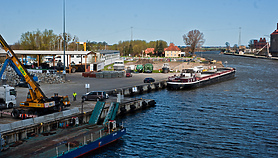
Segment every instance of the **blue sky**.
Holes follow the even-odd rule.
[[[197,29],[204,33],[205,41],[205,46],[224,46],[226,41],[232,45],[238,44],[239,38],[239,27],[241,27],[241,44],[248,45],[249,40],[265,37],[277,29],[278,17],[278,0],[178,0],[104,0],[100,1],[92,0],[66,0],[66,32],[79,37],[79,41],[105,41],[110,44],[114,44],[123,41],[131,39],[131,27],[133,27],[132,31],[133,39],[139,39],[148,41],[159,40],[165,40],[169,43],[172,42],[177,45],[184,45],[182,36],[191,30]],[[63,0],[2,0],[0,12],[1,17],[0,28],[0,33],[10,45],[19,41],[22,34],[28,31],[45,30],[43,29],[53,30],[55,34],[59,34],[63,32]]]

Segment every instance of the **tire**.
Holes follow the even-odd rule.
[[[9,110],[11,108],[13,108],[13,103],[9,103],[8,106]]]
[[[19,111],[17,109],[13,109],[12,113],[11,114],[13,118],[18,118],[19,116]]]
[[[76,71],[76,68],[72,68],[71,71],[73,73],[77,72]]]

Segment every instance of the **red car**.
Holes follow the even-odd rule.
[[[128,72],[126,73],[126,77],[132,77],[132,74]]]

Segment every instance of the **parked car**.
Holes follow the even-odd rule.
[[[132,74],[129,72],[127,72],[126,75],[126,77],[132,77]]]
[[[82,95],[82,99],[87,100],[99,100],[101,101],[109,98],[109,96],[106,92],[102,91],[91,91],[87,93]]]
[[[155,79],[151,78],[145,78],[144,81],[144,83],[148,83],[155,82]]]

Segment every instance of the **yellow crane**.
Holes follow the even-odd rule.
[[[0,36],[0,42],[3,49],[7,52],[8,56],[8,57],[16,66],[21,73],[29,87],[29,90],[26,101],[22,102],[20,102],[20,107],[18,108],[14,108],[12,113],[13,117],[18,117],[21,115],[42,115],[51,110],[62,110],[63,106],[69,106],[70,104],[69,100],[67,96],[58,96],[57,93],[52,97],[51,98],[47,98],[46,96],[40,88],[38,84],[35,82],[26,69],[23,64],[19,61],[17,57],[13,51],[9,46],[1,35]]]

